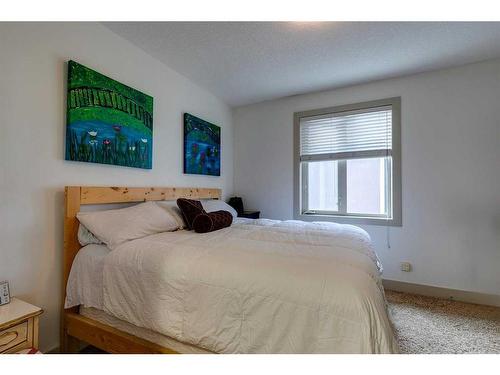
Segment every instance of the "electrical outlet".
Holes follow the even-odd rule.
[[[401,271],[406,272],[411,272],[412,268],[411,263],[407,262],[402,262],[401,265]]]

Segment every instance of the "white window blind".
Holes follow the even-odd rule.
[[[326,160],[332,160],[392,156],[392,105],[374,108],[328,114],[317,116],[300,118],[300,161]]]

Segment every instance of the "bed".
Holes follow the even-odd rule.
[[[180,197],[220,199],[220,189],[66,187],[66,202],[64,263],[62,336],[63,350],[71,351],[74,337],[111,353],[393,353],[398,351],[388,315],[380,277],[381,268],[367,233],[357,227],[330,223],[309,223],[289,221],[237,219],[231,227],[210,233],[200,234],[185,230],[155,234],[124,243],[112,251],[101,245],[88,245],[81,249],[77,240],[78,222],[76,216],[82,205],[133,202],[149,200],[173,200]]]

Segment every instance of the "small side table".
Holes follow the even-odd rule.
[[[0,306],[0,353],[15,353],[25,349],[38,348],[39,338],[39,317],[43,312],[42,308],[32,305],[17,298],[11,298],[11,303]]]
[[[244,211],[243,213],[238,216],[240,217],[252,219],[259,219],[260,217],[260,211]]]

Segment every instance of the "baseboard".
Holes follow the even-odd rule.
[[[416,284],[393,280],[383,279],[383,284],[385,289],[410,293],[459,301],[477,304],[496,306],[500,307],[500,295],[487,294],[475,292],[457,290],[426,285]]]

